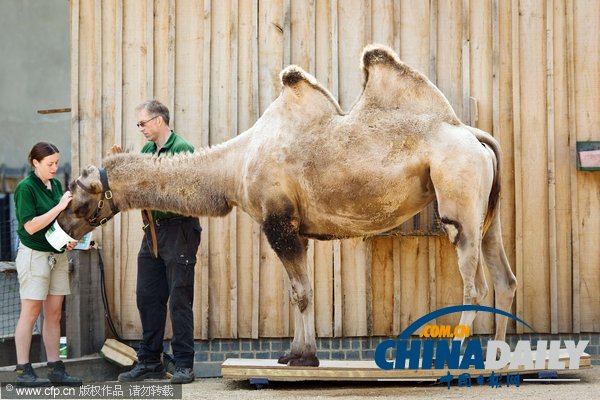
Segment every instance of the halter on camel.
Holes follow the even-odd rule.
[[[99,168],[100,179],[102,186],[103,196],[104,197],[98,200],[97,207],[93,215],[88,220],[89,224],[94,227],[102,226],[108,222],[113,217],[121,211],[114,205],[113,195],[109,185],[106,170],[103,168]],[[111,209],[111,214],[107,217],[98,220],[105,204],[106,199]],[[78,177],[76,182],[78,186],[88,193],[94,195],[96,193],[82,183]]]

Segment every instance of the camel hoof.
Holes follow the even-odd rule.
[[[315,355],[311,355],[309,356],[302,356],[298,358],[293,359],[289,361],[288,366],[299,366],[314,367],[318,367],[320,363],[319,364],[319,360]]]
[[[291,360],[300,358],[302,356],[298,354],[296,354],[291,353],[286,355],[281,356],[278,360],[278,363],[281,364],[287,365]]]

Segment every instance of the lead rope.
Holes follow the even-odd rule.
[[[105,278],[104,267],[101,248],[97,248],[98,255],[99,259],[99,264],[101,279],[101,290],[103,305],[104,307],[105,317],[108,323],[109,328],[115,339],[119,341],[124,343],[124,341],[117,332],[111,315],[107,297]]]

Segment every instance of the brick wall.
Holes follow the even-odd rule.
[[[270,338],[254,339],[216,339],[205,341],[195,341],[196,357],[195,370],[198,377],[220,376],[220,365],[226,358],[276,359],[290,350],[291,339]],[[320,359],[347,360],[373,360],[375,348],[384,340],[396,338],[394,337],[357,337],[353,338],[317,338],[317,354]],[[528,340],[534,343],[538,340],[588,340],[589,343],[585,351],[591,356],[593,365],[600,365],[600,333],[583,333],[581,334],[560,334],[556,335],[544,334],[532,334],[508,335],[506,340],[513,350],[518,340]],[[485,345],[488,340],[493,340],[493,335],[475,335],[481,339],[485,352]],[[170,352],[168,341],[165,345],[165,351]]]

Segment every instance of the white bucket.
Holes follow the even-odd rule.
[[[70,237],[60,226],[56,220],[52,225],[45,234],[47,240],[56,250],[60,250],[70,242],[77,241]]]

